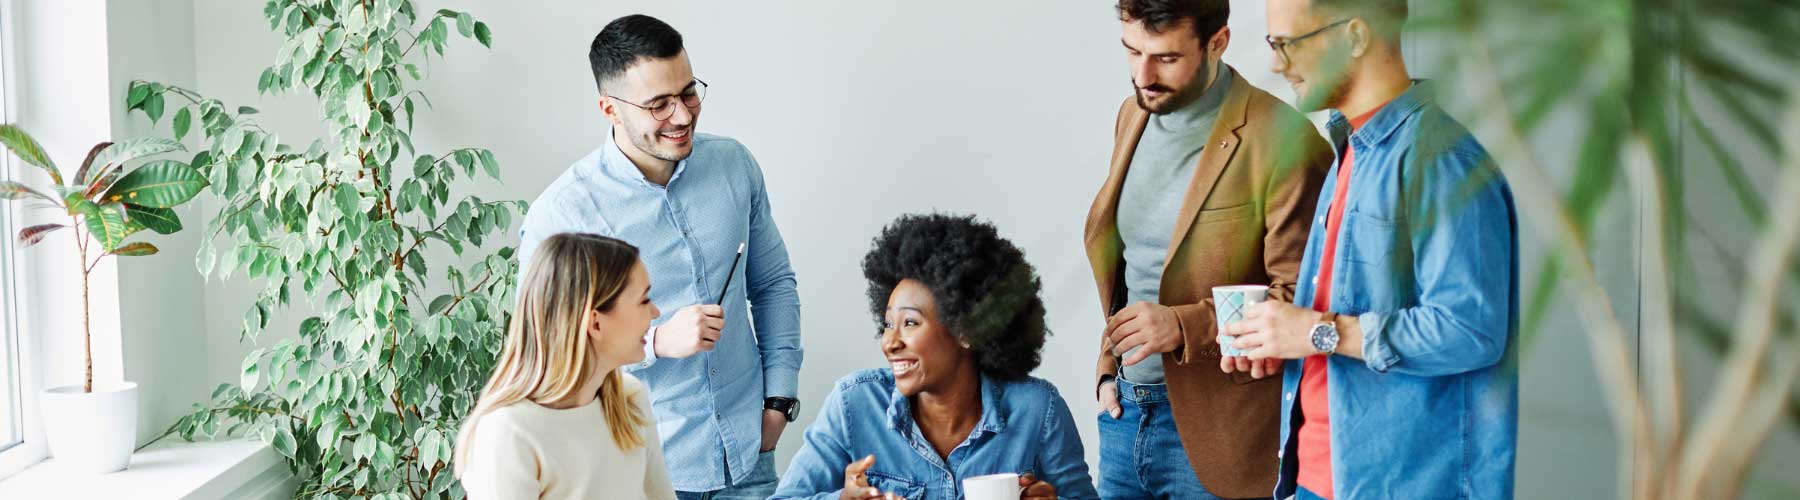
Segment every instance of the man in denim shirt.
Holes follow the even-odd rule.
[[[539,242],[560,232],[584,232],[616,237],[638,246],[652,281],[651,300],[664,312],[648,333],[645,362],[626,368],[648,385],[672,485],[683,499],[769,497],[777,484],[772,451],[784,427],[797,413],[797,375],[801,360],[799,303],[786,249],[772,217],[761,170],[745,147],[732,139],[693,132],[706,84],[694,76],[678,32],[649,16],[631,15],[611,22],[594,38],[589,57],[601,94],[598,104],[613,126],[603,145],[571,166],[532,205],[522,226],[521,256],[528,260]]]
[[[1250,357],[1290,359],[1284,371],[1281,475],[1274,495],[1301,499],[1426,498],[1501,499],[1512,498],[1517,424],[1517,362],[1518,256],[1514,202],[1506,182],[1473,136],[1432,101],[1432,85],[1410,79],[1401,56],[1399,32],[1407,13],[1405,0],[1268,0],[1269,45],[1275,50],[1274,70],[1290,80],[1302,110],[1332,109],[1329,132],[1340,158],[1322,190],[1293,305],[1269,301],[1254,308],[1227,332],[1242,335],[1236,346],[1253,350]]]

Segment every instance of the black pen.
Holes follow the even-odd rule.
[[[727,278],[721,291],[718,300],[714,303],[722,305],[732,280],[734,276],[736,267],[740,262],[746,248],[746,243],[740,243],[732,265],[728,272]]]

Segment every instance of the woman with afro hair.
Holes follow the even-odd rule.
[[[860,371],[840,379],[823,404],[773,498],[850,499],[909,498],[962,499],[962,480],[993,474],[1017,474],[1026,499],[1096,498],[1075,424],[1064,400],[1048,382],[1027,375],[1037,366],[1047,333],[1038,277],[1017,246],[999,236],[995,228],[970,216],[905,215],[883,229],[863,261],[871,312],[878,325],[874,341],[890,366]]]

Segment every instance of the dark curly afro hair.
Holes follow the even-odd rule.
[[[893,291],[900,282],[909,278],[924,284],[934,295],[940,322],[948,326],[951,335],[970,346],[980,370],[988,376],[1004,380],[1023,379],[1041,363],[1040,353],[1048,334],[1045,322],[1045,308],[1039,294],[1042,283],[1017,246],[1000,236],[995,227],[970,216],[930,215],[904,215],[883,229],[863,261],[863,274],[869,280],[868,296],[872,313],[879,324]]]

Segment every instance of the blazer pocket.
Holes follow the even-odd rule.
[[[1210,223],[1234,221],[1248,219],[1253,213],[1254,203],[1245,203],[1236,206],[1212,209],[1203,209],[1198,216],[1197,223],[1204,224]]]

